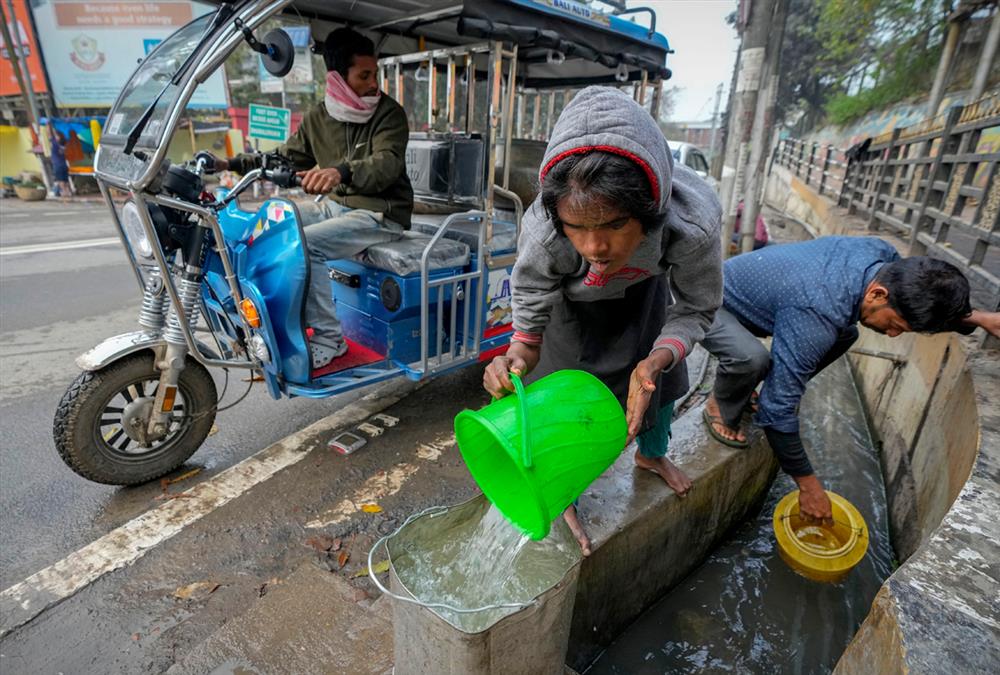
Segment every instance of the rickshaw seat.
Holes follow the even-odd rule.
[[[421,258],[426,247],[431,242],[431,237],[423,233],[408,231],[399,240],[373,245],[357,256],[356,260],[366,265],[402,276],[420,273]],[[430,254],[430,270],[437,270],[447,268],[461,268],[468,264],[470,257],[470,247],[463,242],[442,238],[435,245]]]
[[[490,250],[491,254],[516,250],[517,229],[511,211],[510,219],[499,220],[495,219],[493,224],[494,230]],[[451,225],[445,233],[442,238],[461,242],[473,250],[478,250],[480,222],[474,221],[463,221]],[[429,235],[436,234],[447,216],[428,215],[420,215],[419,220],[414,218],[412,225],[413,231]],[[502,217],[507,214],[500,212],[497,217]]]
[[[396,241],[374,245],[354,257],[360,263],[402,276],[418,273],[424,249],[431,239],[427,232],[402,232],[402,238]],[[464,267],[470,260],[470,247],[468,243],[444,238],[435,245],[430,257],[430,268],[434,270],[453,267]],[[311,199],[294,201],[299,213],[300,224],[304,228],[329,218],[328,211]],[[473,233],[472,240],[475,247],[475,237]],[[437,229],[431,229],[430,234],[434,233]]]

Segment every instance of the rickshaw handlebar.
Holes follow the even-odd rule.
[[[255,182],[263,178],[282,188],[292,188],[301,186],[301,179],[290,165],[278,155],[268,154],[262,156],[262,168],[252,170],[245,174],[242,178],[219,204],[220,208],[224,208]]]

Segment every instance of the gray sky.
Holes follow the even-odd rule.
[[[640,2],[633,0],[628,6],[651,6],[657,14],[657,32],[665,35],[676,53],[668,56],[666,65],[673,71],[673,76],[664,87],[679,87],[673,119],[683,121],[708,119],[712,116],[716,87],[721,82],[724,86],[721,108],[725,108],[728,90],[739,44],[736,30],[725,22],[725,17],[736,9],[738,0],[644,0]],[[638,14],[639,20],[645,22],[645,15]]]

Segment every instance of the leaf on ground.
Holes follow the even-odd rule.
[[[334,538],[324,535],[316,535],[305,540],[305,545],[314,549],[318,552],[327,552],[340,550],[342,541],[338,538]]]
[[[185,600],[195,600],[204,598],[213,593],[221,586],[217,583],[201,581],[186,585],[179,588],[174,591],[173,596],[178,599]]]
[[[373,573],[380,574],[389,570],[390,566],[389,560],[384,560],[377,563],[372,567]],[[369,568],[366,567],[350,575],[350,578],[357,578],[369,575]]]
[[[338,568],[341,569],[345,566],[351,556],[347,550],[342,550],[337,559],[338,564]]]
[[[208,434],[208,436],[212,436],[218,433],[219,429],[217,425],[213,424]]]
[[[383,509],[378,505],[373,503],[371,504],[366,504],[362,505],[361,510],[366,513],[380,513]]]
[[[202,468],[198,467],[182,474],[174,478],[164,479],[165,485],[175,484],[183,481],[193,477],[197,475],[202,472]]]

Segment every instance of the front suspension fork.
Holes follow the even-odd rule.
[[[197,236],[191,241],[184,252],[184,259],[192,262],[185,265],[176,285],[181,307],[170,306],[162,334],[166,344],[164,348],[157,351],[155,367],[160,371],[160,378],[146,432],[150,438],[158,439],[166,435],[172,422],[179,380],[185,366],[188,349],[184,331],[193,331],[199,320],[201,306],[200,301],[203,272],[200,266],[204,236]],[[192,414],[193,410],[185,413]]]

